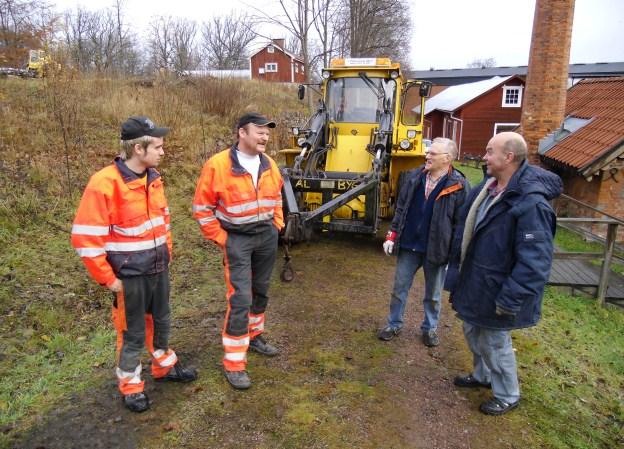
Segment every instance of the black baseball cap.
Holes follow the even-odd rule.
[[[237,126],[238,130],[246,125],[251,123],[258,126],[267,126],[270,128],[275,128],[276,126],[275,122],[271,121],[265,117],[258,113],[254,112],[250,112],[245,114],[239,118]]]
[[[121,126],[121,140],[133,140],[144,136],[157,137],[162,137],[169,133],[170,129],[163,127],[157,127],[148,117],[142,116],[131,116]]]

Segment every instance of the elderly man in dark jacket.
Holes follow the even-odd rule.
[[[549,201],[562,193],[562,181],[557,175],[527,163],[527,145],[518,133],[506,132],[494,136],[487,145],[485,157],[489,177],[471,192],[461,213],[461,224],[455,235],[445,288],[449,290],[453,308],[464,322],[464,332],[467,343],[473,353],[473,373],[454,379],[455,386],[471,388],[492,387],[493,398],[481,404],[480,411],[494,416],[505,413],[519,405],[520,395],[516,362],[510,334],[510,330],[534,326],[540,320],[542,297],[551,267],[556,218]]]
[[[397,265],[387,325],[378,332],[379,339],[387,341],[398,335],[403,326],[403,316],[408,295],[416,272],[422,265],[425,277],[424,319],[421,325],[423,343],[428,346],[438,346],[439,338],[436,331],[441,309],[441,292],[453,234],[453,230],[457,223],[458,212],[466,196],[468,184],[463,175],[452,167],[452,162],[457,156],[457,146],[452,140],[444,138],[436,138],[427,152],[425,165],[408,173],[406,181],[399,194],[394,218],[383,246],[385,254],[398,253]]]

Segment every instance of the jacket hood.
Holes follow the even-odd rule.
[[[559,196],[563,190],[563,184],[561,178],[554,173],[537,166],[531,165],[525,160],[513,176],[510,182],[509,190],[515,190],[522,194],[538,193],[543,195],[547,200],[551,200]]]

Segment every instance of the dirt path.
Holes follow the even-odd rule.
[[[422,277],[420,273],[408,304],[406,329],[396,341],[385,343],[375,339],[375,330],[384,323],[396,260],[383,256],[380,239],[323,237],[312,245],[300,245],[293,252],[297,276],[294,282],[283,285],[275,277],[267,318],[267,336],[284,350],[278,358],[268,359],[251,354],[248,368],[254,384],[248,392],[232,391],[220,373],[221,348],[219,338],[223,305],[220,269],[214,259],[201,274],[196,265],[187,267],[188,273],[178,273],[173,283],[181,304],[175,308],[174,342],[182,356],[200,369],[201,380],[191,385],[154,385],[148,377],[147,390],[154,402],[151,410],[138,416],[124,410],[112,379],[84,396],[70,398],[15,446],[23,448],[268,448],[517,448],[523,438],[513,417],[487,418],[476,410],[488,391],[457,391],[452,385],[453,377],[471,366],[458,322],[445,299],[440,330],[441,346],[429,350],[420,343]]]

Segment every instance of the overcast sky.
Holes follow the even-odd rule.
[[[535,0],[409,0],[414,21],[414,28],[411,37],[411,64],[414,69],[429,69],[462,68],[475,59],[494,58],[499,66],[527,65],[533,19]],[[624,62],[624,0],[576,0],[570,63]],[[185,0],[126,0],[127,15],[138,29],[144,29],[152,16],[178,16],[200,21],[215,15],[227,14],[232,11],[242,13],[249,10],[244,0],[209,1]],[[101,9],[111,5],[113,0],[51,0],[59,12],[80,5],[88,9]],[[272,0],[259,1],[247,0],[248,4],[264,5],[277,2]],[[284,31],[278,28],[267,32],[276,37],[284,37]]]

